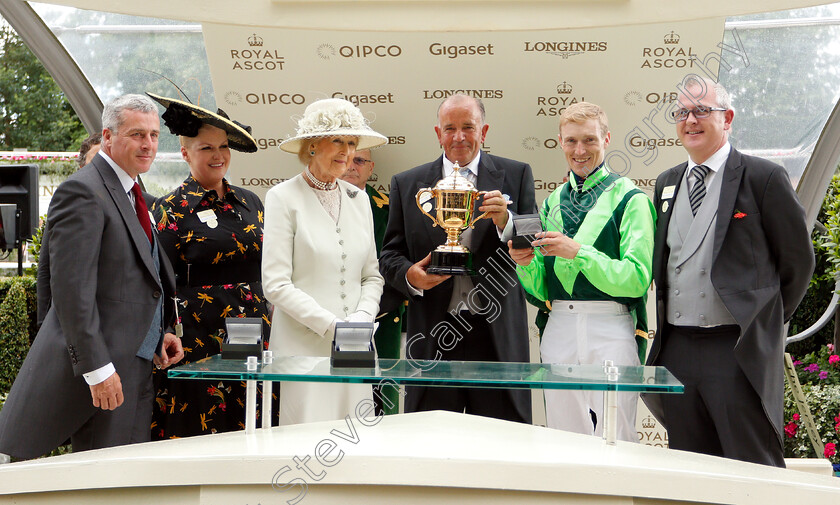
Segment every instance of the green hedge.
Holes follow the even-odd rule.
[[[36,333],[37,303],[36,298],[35,279],[31,277],[22,277],[0,278],[0,329],[0,397],[7,394],[29,349],[30,344]]]

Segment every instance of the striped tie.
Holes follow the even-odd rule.
[[[706,194],[706,189],[704,180],[710,169],[704,165],[698,165],[693,167],[690,176],[693,181],[689,197],[692,213],[695,216]]]

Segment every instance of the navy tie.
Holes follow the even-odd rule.
[[[689,195],[689,199],[693,216],[695,215],[700,207],[706,194],[706,188],[704,180],[710,169],[704,165],[697,165],[691,169],[690,179],[692,179],[692,186]]]

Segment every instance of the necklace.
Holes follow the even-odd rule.
[[[308,166],[305,168],[304,175],[308,181],[318,189],[325,191],[334,189],[336,186],[336,182],[326,183],[319,180],[311,173]]]

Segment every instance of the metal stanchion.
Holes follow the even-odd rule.
[[[246,417],[245,428],[246,434],[251,434],[255,433],[256,423],[256,380],[246,380]],[[246,366],[247,372],[257,372],[258,361],[256,356],[247,356]]]
[[[603,438],[608,445],[615,445],[617,437],[618,406],[617,403],[617,391],[613,389],[605,391],[604,395],[603,422]],[[619,377],[618,368],[614,365],[612,360],[605,360],[604,365],[604,370],[607,380],[611,382],[617,382]]]
[[[262,415],[261,428],[271,428],[272,406],[272,381],[264,380],[262,383],[262,392],[263,396],[262,401]],[[271,364],[273,360],[273,352],[265,349],[262,354],[262,364],[264,368]]]

